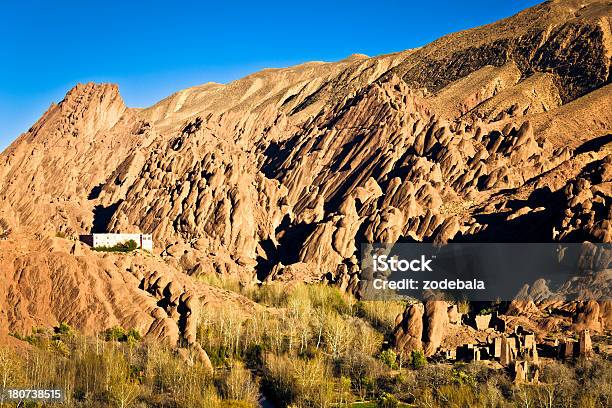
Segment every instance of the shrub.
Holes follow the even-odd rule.
[[[381,352],[379,357],[382,362],[392,369],[396,369],[398,368],[397,359],[397,355],[394,350],[390,349]]]
[[[265,359],[264,386],[270,391],[269,395],[273,395],[283,407],[292,404],[299,406],[312,406],[323,407],[330,406],[333,400],[333,393],[336,381],[331,376],[330,368],[324,359],[319,356],[315,356],[311,359],[292,358],[288,356],[276,356],[270,353]]]
[[[413,350],[411,354],[410,363],[411,367],[414,369],[419,369],[427,365],[427,360],[424,354],[421,350]]]
[[[244,401],[246,404],[242,406],[253,406],[257,405],[259,394],[259,385],[250,372],[240,364],[235,364],[222,378],[222,382],[221,387],[224,398],[231,401]]]
[[[263,304],[267,306],[278,307],[282,307],[286,306],[287,302],[288,294],[285,285],[281,283],[275,282],[271,282],[262,285],[259,289],[254,291],[250,293],[250,298],[256,302]]]
[[[66,323],[65,322],[61,322],[54,330],[55,333],[61,335],[72,335],[73,331],[71,327]]]
[[[135,329],[131,329],[127,331],[121,327],[115,326],[114,328],[108,329],[104,332],[104,337],[106,341],[113,341],[133,343],[140,341],[142,338],[139,332]]]
[[[120,326],[115,326],[115,327],[108,329],[104,332],[104,336],[106,341],[119,341],[124,338],[126,334],[123,328],[119,327]]]
[[[467,300],[463,299],[457,302],[457,309],[458,313],[465,314],[469,313],[470,309],[470,302]]]
[[[490,314],[494,312],[494,308],[484,308],[479,311],[478,314],[479,315],[481,316]]]
[[[477,392],[472,387],[462,384],[459,385],[455,384],[453,385],[444,385],[437,389],[437,397],[441,402],[445,402],[443,406],[456,407],[481,407]]]
[[[129,329],[126,335],[126,341],[130,343],[134,343],[139,341],[143,338],[142,337],[139,332],[135,329]]]
[[[133,251],[138,248],[138,243],[133,240],[129,240],[123,243],[119,243],[113,247],[102,246],[91,248],[95,251],[104,252],[121,252],[125,253]]]
[[[419,372],[417,378],[419,387],[432,388],[437,388],[443,385],[450,384],[451,374],[451,368],[445,365],[441,365],[431,364],[423,367]]]
[[[215,273],[209,274],[202,274],[197,277],[199,280],[209,285],[230,291],[238,293],[243,293],[243,286],[241,281],[239,277],[231,276],[223,276],[219,274]]]
[[[188,364],[176,353],[163,347],[147,345],[146,360],[143,364],[143,370],[145,374],[143,383],[148,387],[153,395],[168,395],[172,397],[172,403],[164,404],[157,402],[146,406],[166,406],[192,408],[197,407],[215,408],[221,406],[221,399],[212,383],[212,379],[209,371],[204,365],[196,361],[192,364]]]
[[[136,241],[132,240],[131,240],[126,241],[126,242],[118,244],[119,247],[125,249],[127,252],[132,251],[138,248],[138,244]]]
[[[341,292],[338,288],[325,285],[307,285],[308,289],[309,297],[314,308],[321,308],[325,310],[332,310],[340,314],[351,314],[352,307],[352,303],[349,296]]]
[[[384,408],[395,408],[399,406],[399,402],[397,398],[393,395],[388,393],[384,393],[378,398],[377,403],[377,407]]]
[[[474,377],[464,370],[458,369],[454,369],[453,368],[451,376],[452,375],[451,379],[454,384],[461,385],[469,385],[474,386],[476,382]]]
[[[406,301],[390,300],[377,300],[375,301],[361,301],[357,303],[357,314],[367,320],[375,327],[387,334],[391,334],[395,328],[396,324],[396,317],[404,312],[406,305]]]
[[[40,346],[47,343],[49,337],[47,331],[43,329],[33,327],[31,333],[32,334],[24,335],[17,333],[10,332],[9,335],[23,341],[27,342],[31,345],[36,346]],[[56,339],[60,337],[59,335],[55,335],[51,337]]]
[[[244,401],[228,400],[224,400],[221,406],[225,407],[226,408],[253,408],[258,406],[258,405]]]
[[[342,372],[349,375],[354,389],[358,396],[362,399],[366,398],[367,394],[373,393],[376,387],[376,383],[372,379],[381,377],[388,370],[381,360],[365,354],[357,353],[348,353],[340,362]]]
[[[463,371],[471,377],[478,383],[486,383],[491,375],[495,374],[495,370],[490,368],[486,365],[484,361],[472,361],[471,363],[465,364],[461,366],[461,370]]]

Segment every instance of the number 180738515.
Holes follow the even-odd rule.
[[[64,392],[60,389],[44,389],[8,388],[0,391],[0,401],[36,401],[57,402],[61,402],[64,398]]]

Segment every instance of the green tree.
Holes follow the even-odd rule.
[[[55,333],[62,335],[71,335],[73,334],[73,330],[72,329],[67,323],[63,322],[62,321],[59,325],[59,326],[54,329]]]
[[[411,361],[410,363],[413,369],[419,369],[423,367],[427,364],[427,360],[425,356],[424,355],[423,351],[419,350],[413,350],[411,354]]]
[[[397,369],[398,367],[397,359],[397,355],[394,350],[390,349],[389,349],[382,351],[380,354],[380,360],[385,364],[392,369]]]
[[[399,402],[397,398],[393,395],[388,393],[384,393],[378,398],[377,403],[377,407],[384,408],[396,408],[399,406]]]
[[[136,241],[132,240],[129,240],[122,244],[126,251],[132,251],[138,248],[138,244]]]

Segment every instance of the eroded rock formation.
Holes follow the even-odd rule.
[[[126,108],[115,85],[77,84],[58,105],[53,104],[40,120],[0,155],[0,216],[13,231],[5,247],[1,280],[9,329],[29,328],[45,316],[77,322],[83,328],[120,323],[178,342],[192,344],[198,309],[207,304],[189,282],[193,275],[236,275],[244,282],[263,280],[328,282],[354,292],[359,279],[358,251],[361,243],[412,241],[443,243],[454,241],[580,241],[612,242],[612,191],[610,56],[612,52],[609,1],[550,1],[496,23],[450,35],[421,48],[373,58],[358,55],[335,63],[310,63],[284,69],[266,70],[227,84],[207,84],[183,90],[146,109]],[[139,231],[154,234],[155,258],[174,278],[164,278],[160,267],[146,262],[138,279],[117,265],[118,258],[95,256],[75,243],[61,255],[41,248],[57,236],[73,239],[92,231]],[[395,340],[411,349],[422,348],[430,355],[443,337],[447,308],[411,306],[402,319]],[[54,287],[65,287],[77,301],[70,303],[57,293],[31,303],[22,280],[32,275]],[[592,327],[589,313],[576,323]],[[88,286],[95,285],[95,298],[87,298]],[[601,315],[609,316],[611,307],[603,305]]]

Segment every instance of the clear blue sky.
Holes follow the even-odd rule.
[[[355,53],[377,55],[420,46],[446,34],[492,22],[538,3],[534,0],[503,1],[493,0],[433,1],[362,0],[244,1],[143,1],[85,0],[78,1],[46,0],[4,0],[0,10],[0,151],[22,132],[28,129],[53,101],[58,102],[75,83],[90,81],[119,83],[120,91],[128,106],[139,107],[148,106],[179,89],[211,81],[224,83],[266,67],[281,67],[312,60],[334,61]]]

